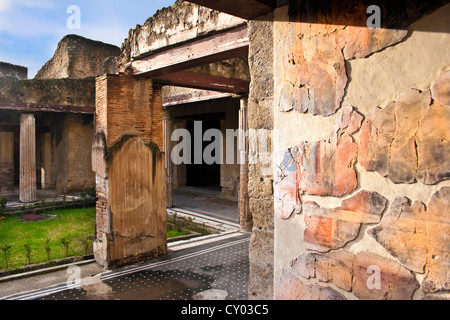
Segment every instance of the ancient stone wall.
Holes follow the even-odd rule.
[[[68,192],[78,191],[82,191],[95,186],[95,175],[90,164],[91,164],[91,155],[92,141],[94,134],[93,116],[89,115],[71,114],[66,114],[65,125],[67,144],[67,169],[66,185],[65,187]]]
[[[249,299],[273,299],[274,240],[274,219],[273,214],[274,210],[273,191],[272,132],[274,124],[273,100],[274,92],[274,68],[273,64],[274,58],[272,37],[273,39],[273,16],[269,15],[258,20],[248,22],[250,43],[248,60],[251,75],[250,92],[248,99],[248,127],[253,133],[249,140],[249,180],[248,185],[249,209],[253,219],[253,227],[249,254],[250,264],[249,291]],[[258,140],[258,133],[264,134]]]
[[[115,60],[110,57],[116,57],[120,55],[120,48],[112,45],[89,39],[76,35],[67,35],[59,42],[53,57],[39,70],[34,78],[38,79],[80,78],[96,76],[105,73],[105,66],[110,65],[110,60]]]
[[[6,194],[10,193],[14,191],[14,132],[0,132],[0,194]]]
[[[95,78],[91,77],[80,79],[39,79],[21,80],[11,77],[0,78],[0,101],[6,101],[20,103],[30,103],[54,105],[81,106],[86,106],[91,107],[95,106]]]
[[[96,91],[96,130],[92,150],[92,167],[96,174],[97,193],[98,199],[97,205],[96,238],[94,245],[95,260],[99,263],[110,268],[141,261],[167,253],[166,224],[166,192],[164,155],[161,151],[163,142],[161,89],[153,86],[151,80],[134,78],[121,74],[119,75],[105,75],[97,78]]]
[[[0,78],[3,77],[14,77],[18,79],[27,79],[28,75],[28,68],[21,66],[15,65],[8,63],[4,62],[0,62]]]
[[[275,177],[274,296],[278,299],[449,299],[450,246],[448,241],[450,217],[449,78],[450,56],[437,53],[450,51],[449,4],[421,17],[425,5],[408,11],[414,18],[408,22],[409,28],[394,28],[368,29],[360,23],[344,25],[336,19],[341,13],[337,10],[314,23],[301,22],[289,6],[276,9],[274,27],[274,76]],[[366,7],[356,7],[351,17],[367,19]]]
[[[177,44],[198,39],[202,37],[245,24],[245,20],[188,2],[177,0],[173,6],[161,9],[155,15],[151,17],[142,25],[137,25],[135,29],[131,29],[127,38],[122,45],[122,54],[118,63],[118,70],[123,72],[129,62],[134,58]],[[197,67],[186,71],[191,72],[249,81],[250,77],[246,57],[230,59]],[[165,86],[163,90],[163,97],[169,97],[180,94],[191,93],[199,90],[177,87]]]

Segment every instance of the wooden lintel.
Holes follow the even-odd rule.
[[[193,3],[216,10],[225,13],[248,20],[250,20],[273,11],[277,6],[277,0],[217,0],[213,1],[209,0],[189,0],[189,2]]]
[[[244,94],[249,92],[249,81],[232,79],[190,72],[181,71],[154,78],[154,81],[168,85],[207,90],[239,94]]]
[[[230,98],[236,95],[229,93],[218,92],[214,91],[203,90],[193,93],[185,94],[164,98],[163,99],[163,108],[166,108],[186,104],[198,102],[207,101],[218,99]]]
[[[0,110],[13,110],[21,112],[46,112],[67,113],[90,114],[95,114],[95,107],[81,106],[57,105],[48,104],[28,103],[21,103],[4,101],[0,101]]]
[[[128,67],[135,76],[143,75],[154,78],[163,75],[188,69],[207,64],[248,55],[249,42],[247,25],[240,27],[187,43],[164,50],[136,60],[132,61]]]

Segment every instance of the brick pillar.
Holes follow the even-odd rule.
[[[28,113],[22,113],[20,120],[20,171],[19,198],[21,202],[28,203],[37,201],[36,194],[36,146],[35,123],[35,119],[34,114]]]
[[[240,197],[239,201],[240,219],[241,230],[245,232],[251,232],[253,226],[253,222],[251,213],[249,209],[248,183],[249,179],[248,154],[249,150],[248,143],[248,138],[247,134],[248,130],[248,120],[247,116],[248,104],[248,98],[241,98],[241,106],[239,112],[239,128],[241,133],[239,139],[240,169]]]
[[[14,192],[14,132],[0,132],[0,194],[8,194]]]
[[[163,151],[163,130],[161,92],[160,88],[153,88],[152,80],[120,74],[99,76],[96,81],[96,132],[94,137],[92,153],[92,167],[96,174],[98,200],[97,205],[96,238],[94,245],[94,255],[97,262],[108,268],[113,268],[149,259],[167,253],[166,222],[166,190],[165,159]]]

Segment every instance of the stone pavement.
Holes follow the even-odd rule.
[[[181,187],[174,190],[174,209],[183,209],[188,210],[192,213],[204,214],[211,218],[216,218],[230,222],[239,223],[239,219],[238,198],[222,197],[220,191],[218,190],[185,186],[187,187]]]
[[[168,255],[140,264],[116,270],[101,272],[82,279],[79,284],[69,281],[70,274],[66,274],[66,281],[52,286],[26,292],[21,292],[4,297],[0,300],[202,300],[222,299],[231,300],[247,300],[249,264],[248,259],[248,247],[250,235],[237,232],[200,241],[197,245],[184,248],[182,244],[175,244]],[[29,278],[27,282],[33,282],[33,278]]]
[[[30,275],[9,281],[0,281],[0,300],[212,300],[216,299],[247,300],[249,266],[248,249],[250,234],[239,232],[238,216],[235,201],[222,198],[214,192],[186,189],[177,194],[177,207],[171,210],[180,215],[189,215],[195,217],[197,223],[206,223],[213,227],[221,229],[222,233],[187,240],[169,243],[169,254],[143,263],[110,271],[106,271],[94,261],[88,261],[80,265],[64,266],[45,274]],[[73,274],[69,272],[79,272],[81,280],[79,283],[68,281]],[[203,207],[198,206],[203,202]]]

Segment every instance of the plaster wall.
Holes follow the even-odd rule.
[[[441,200],[449,191],[448,170],[449,153],[447,145],[449,111],[448,98],[448,80],[449,57],[435,53],[450,51],[450,33],[447,18],[450,13],[450,6],[447,5],[411,24],[405,33],[389,29],[386,33],[399,40],[393,44],[383,43],[382,31],[373,31],[380,41],[370,54],[345,59],[344,64],[334,68],[345,66],[345,71],[332,80],[331,86],[334,91],[342,77],[344,92],[336,107],[336,111],[329,114],[318,114],[306,109],[301,91],[296,95],[296,87],[311,86],[311,91],[320,89],[320,72],[314,73],[314,67],[309,67],[310,74],[301,72],[286,61],[292,52],[297,64],[311,65],[314,52],[319,56],[318,62],[331,74],[336,71],[325,66],[342,58],[339,51],[339,32],[358,33],[360,27],[349,28],[343,31],[337,26],[319,26],[289,21],[288,6],[276,9],[274,23],[274,150],[275,154],[274,265],[274,297],[281,299],[397,299],[448,298],[448,284],[449,248],[445,241],[434,239],[433,233],[443,240],[448,236],[449,199]],[[363,202],[372,204],[368,213],[380,215],[374,220],[358,220],[351,232],[339,222],[348,211],[349,204],[364,196],[374,199]],[[381,284],[384,296],[366,288],[365,282],[369,276],[357,272],[355,267],[367,268],[370,264],[382,266],[381,271],[387,282]],[[423,230],[413,243],[406,239],[414,233],[400,227],[406,217],[405,209],[415,213],[409,218],[425,228],[430,222],[420,214],[427,214],[433,222],[440,221],[431,229]],[[313,47],[328,40],[323,36],[332,27],[334,31],[333,40],[338,51],[321,57],[320,46]],[[425,159],[443,169],[432,181]],[[381,137],[392,124],[392,143],[384,144]],[[286,94],[286,83],[294,83],[294,93]],[[325,221],[332,221],[330,233],[319,230],[326,227]],[[345,274],[350,277],[346,286],[340,282]],[[424,262],[418,266],[410,262],[419,258]],[[338,270],[338,264],[346,266],[347,273]],[[356,43],[361,51],[366,43]],[[388,271],[393,266],[402,272]],[[314,91],[317,95],[326,94],[325,88],[323,92]],[[412,146],[412,154],[404,151]],[[297,41],[300,33],[305,40]],[[433,150],[427,150],[429,145],[434,145]],[[447,148],[442,154],[440,147]]]

